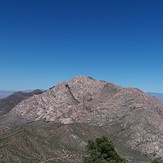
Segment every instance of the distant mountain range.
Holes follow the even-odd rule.
[[[4,98],[14,93],[16,91],[6,91],[0,90],[0,99]]]
[[[163,93],[150,92],[148,92],[148,94],[157,98],[161,101],[163,102]]]
[[[40,89],[36,89],[34,90],[28,90],[16,91],[12,91],[0,90],[0,99],[2,99],[8,97],[8,96],[14,94],[12,93],[21,92],[28,93],[32,92],[36,90],[39,90],[43,92],[44,91],[46,90]]]

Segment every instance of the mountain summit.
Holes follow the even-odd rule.
[[[108,133],[113,135],[122,142],[126,143],[129,146],[145,154],[151,155],[155,155],[157,157],[163,157],[163,104],[156,99],[157,98],[152,97],[138,89],[132,88],[124,88],[108,82],[104,81],[96,80],[90,77],[80,76],[74,78],[67,82],[62,82],[43,93],[38,95],[35,95],[25,100],[20,103],[9,112],[6,116],[14,117],[14,119],[37,120],[41,120],[59,122],[65,124],[69,124],[78,122],[88,124],[104,127]]]

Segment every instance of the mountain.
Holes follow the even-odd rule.
[[[0,91],[0,99],[4,98],[14,93],[14,91]]]
[[[5,128],[7,124],[17,124],[41,121],[52,123],[58,123],[66,126],[78,124],[89,126],[99,127],[105,132],[115,140],[124,146],[126,150],[132,151],[132,150],[140,152],[142,155],[146,155],[150,157],[154,156],[159,158],[163,158],[163,104],[155,98],[150,96],[138,89],[132,88],[126,88],[104,81],[96,80],[90,77],[78,76],[67,82],[62,82],[41,94],[35,95],[21,102],[17,105],[7,114],[0,119],[0,124],[1,128]],[[130,157],[129,152],[126,152],[126,156]],[[138,158],[134,155],[132,159],[136,159]],[[24,140],[20,140],[21,143]]]
[[[148,92],[148,94],[157,98],[162,102],[163,102],[163,93],[150,92]]]
[[[1,99],[0,100],[0,116],[1,116],[7,113],[19,103],[24,100],[36,94],[39,94],[44,93],[40,90],[35,90],[33,91],[28,93],[26,92],[20,92],[22,91],[16,92],[14,93],[5,98]]]

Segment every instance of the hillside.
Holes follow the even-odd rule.
[[[90,77],[78,76],[67,82],[62,82],[43,93],[38,95],[35,95],[23,101],[17,105],[7,114],[0,120],[1,126],[15,122],[15,123],[19,123],[34,120],[32,121],[42,120],[65,124],[73,124],[78,123],[87,125],[100,126],[110,135],[116,140],[128,147],[147,155],[151,157],[155,155],[157,157],[163,158],[163,110],[163,104],[156,99],[143,92],[140,90],[132,88],[124,88],[105,81],[96,80]]]
[[[85,148],[88,140],[104,135],[108,135],[105,129],[97,126],[92,126],[84,124],[73,124],[65,125],[60,123],[36,121],[36,122],[31,123],[21,126],[13,127],[5,129],[5,131],[1,131],[0,136],[0,162],[4,163],[8,162],[25,163],[29,162],[32,163],[65,163],[82,163],[82,158],[85,153]],[[123,144],[116,140],[114,140],[116,146],[116,150],[122,155],[129,160],[135,162],[142,162],[146,163],[149,162],[149,158],[141,154],[141,153],[123,145]]]

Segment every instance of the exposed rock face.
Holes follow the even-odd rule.
[[[45,92],[45,93],[39,95],[35,95],[28,99],[23,101],[14,108],[12,110],[8,115],[10,116],[15,115],[21,118],[28,119],[44,119],[48,121],[52,121],[59,122],[66,124],[77,122],[81,122],[105,127],[109,133],[109,128],[112,129],[112,134],[122,141],[129,145],[133,148],[138,150],[146,154],[152,155],[156,155],[158,157],[163,157],[163,104],[156,99],[137,89],[131,88],[123,88],[108,82],[95,80],[89,77],[84,77],[80,76],[75,78],[68,82],[63,82]]]
[[[97,81],[89,78],[87,77],[78,77],[73,79],[69,82],[62,82],[60,83],[56,86],[51,89],[40,95],[35,95],[30,98],[26,100],[25,100],[15,107],[11,113],[19,115],[22,118],[32,119],[34,118],[38,120],[39,119],[45,119],[48,121],[61,121],[68,118],[72,121],[74,122],[79,121],[83,121],[84,118],[90,116],[87,114],[91,113],[86,106],[88,102],[89,103],[93,101],[100,93],[106,82]]]

